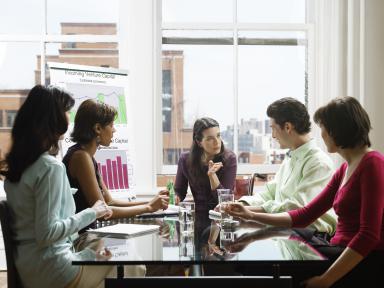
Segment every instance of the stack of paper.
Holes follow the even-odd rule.
[[[90,233],[94,233],[99,234],[104,236],[119,237],[127,238],[153,232],[157,232],[159,230],[159,226],[157,225],[151,225],[131,224],[114,224],[116,225],[107,226],[96,229],[94,229],[86,230]]]

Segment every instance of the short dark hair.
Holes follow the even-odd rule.
[[[35,85],[30,91],[25,101],[17,113],[12,130],[12,145],[10,151],[7,155],[5,161],[1,161],[1,174],[5,176],[10,182],[18,182],[24,171],[38,159],[42,153],[49,151],[53,154],[58,153],[58,138],[68,130],[68,122],[66,114],[74,105],[74,99],[65,91],[57,87],[51,86],[45,87],[41,85]]]
[[[76,113],[73,132],[71,134],[71,140],[77,143],[82,144],[86,144],[88,143],[97,137],[94,127],[97,123],[104,127],[114,121],[117,115],[117,110],[113,107],[104,103],[95,101],[91,99],[88,99],[81,103]]]
[[[368,115],[357,99],[350,97],[340,97],[334,99],[326,105],[317,110],[314,115],[314,121],[318,124],[324,126],[328,133],[332,138],[337,146],[341,148],[351,148],[360,147],[366,145],[370,148],[371,144],[369,137],[369,132],[371,129],[371,123]]]
[[[309,133],[311,129],[310,117],[308,113],[307,109],[305,105],[299,101],[295,99],[290,97],[286,97],[278,100],[269,105],[267,109],[267,116],[271,118],[282,128],[286,122],[290,122],[294,127],[297,133],[301,135]]]

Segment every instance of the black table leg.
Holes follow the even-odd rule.
[[[123,279],[124,277],[124,265],[117,265],[117,279]]]

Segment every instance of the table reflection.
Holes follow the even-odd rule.
[[[121,223],[152,224],[159,225],[159,231],[125,239],[119,239],[111,237],[99,237],[113,254],[109,260],[98,261],[101,264],[157,264],[166,263],[193,264],[226,261],[230,262],[249,261],[253,262],[262,261],[302,261],[325,260],[324,257],[291,230],[268,227],[252,222],[242,222],[234,221],[232,225],[223,225],[219,220],[210,220],[207,213],[203,215],[196,215],[193,233],[183,233],[188,230],[182,228],[178,217],[152,218],[133,218],[98,222],[97,227]],[[86,261],[74,261],[73,263],[78,265],[82,264],[87,265],[98,260],[91,257]]]
[[[232,259],[235,260],[263,260],[267,261],[272,260],[325,260],[327,259],[306,242],[297,234],[293,230],[273,227],[269,227],[253,222],[241,222],[237,225],[230,227],[225,226],[219,221],[212,221],[210,228],[209,235],[207,243],[207,247],[204,251],[203,258],[211,260],[215,259],[220,260]]]

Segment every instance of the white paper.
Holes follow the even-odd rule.
[[[152,225],[130,224],[114,224],[116,225],[112,225],[103,227],[96,229],[92,229],[88,230],[88,232],[106,235],[117,236],[135,236],[151,232],[155,232],[159,230],[159,226],[157,225]]]

